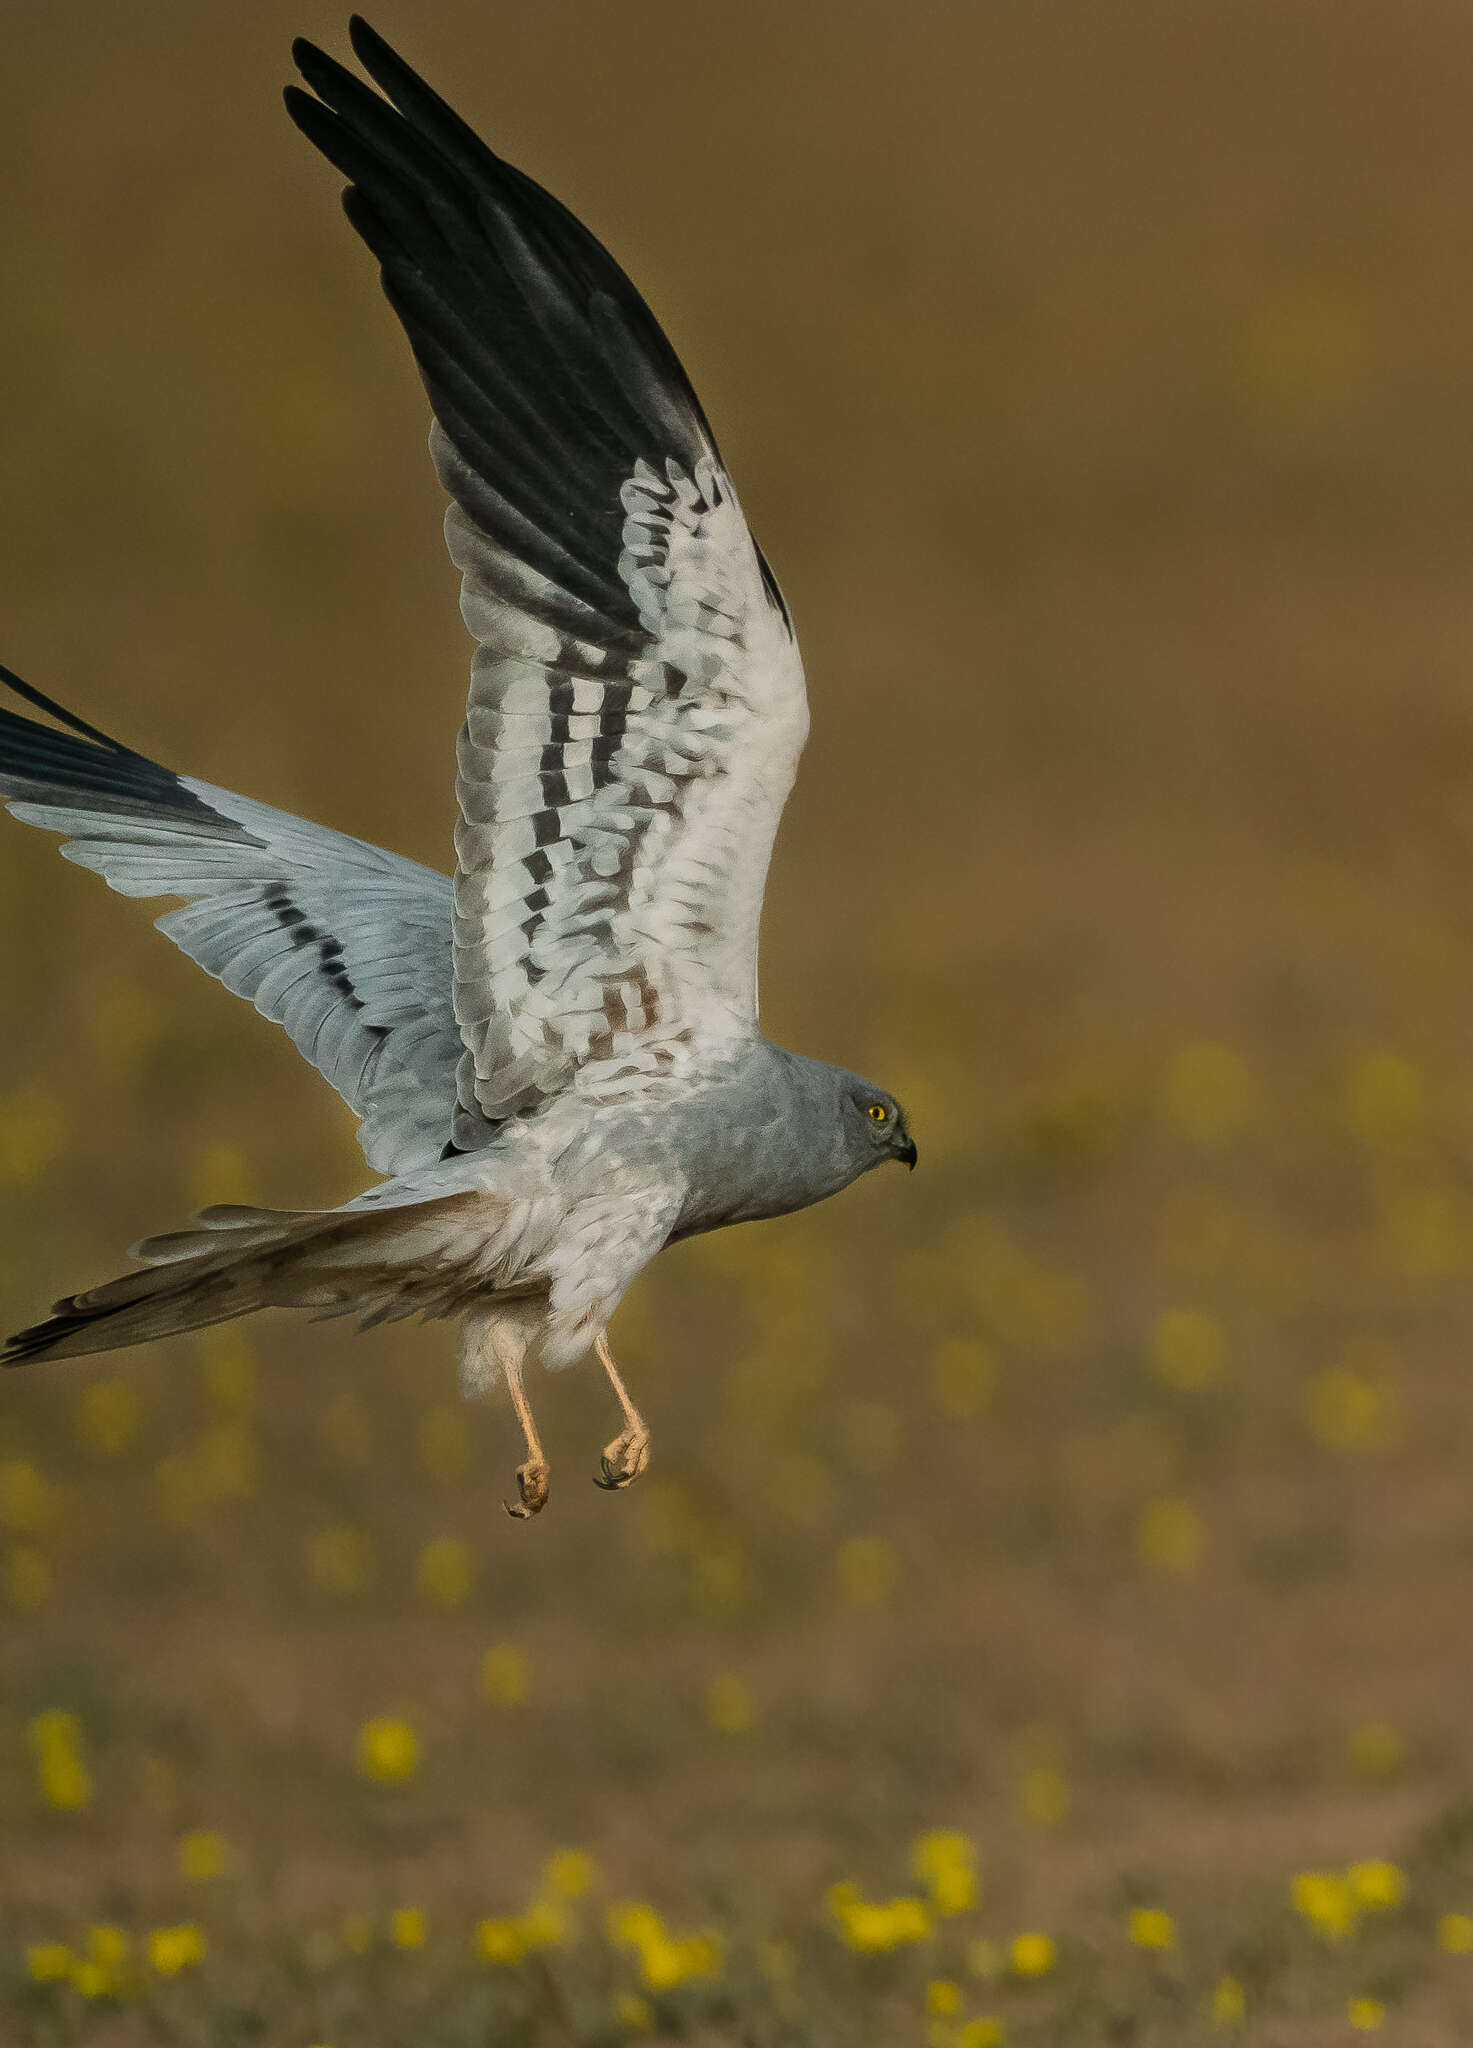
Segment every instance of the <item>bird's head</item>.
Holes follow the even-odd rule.
[[[895,1160],[913,1169],[917,1162],[917,1148],[909,1132],[904,1111],[894,1097],[870,1083],[856,1079],[845,1093],[843,1109],[849,1143],[867,1167]]]

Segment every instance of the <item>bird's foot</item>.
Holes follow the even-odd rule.
[[[541,1511],[548,1501],[550,1468],[545,1460],[537,1459],[518,1466],[515,1474],[519,1493],[518,1505],[503,1501],[504,1510],[514,1519],[527,1519]]]
[[[601,1470],[595,1477],[595,1484],[606,1490],[623,1490],[642,1474],[649,1462],[650,1444],[649,1431],[641,1424],[630,1427],[605,1447],[601,1459]]]

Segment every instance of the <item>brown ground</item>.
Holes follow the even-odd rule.
[[[1473,1959],[1438,1947],[1439,1916],[1473,1912],[1473,594],[1473,16],[1453,1],[1003,6],[386,5],[377,19],[495,140],[603,230],[661,310],[701,389],[804,632],[816,734],[775,868],[762,978],[772,1034],[878,1075],[910,1103],[923,1170],[876,1177],[814,1215],[675,1252],[636,1289],[614,1335],[656,1435],[652,1473],[624,1498],[587,1483],[615,1415],[589,1371],[538,1388],[555,1498],[531,1527],[500,1514],[517,1450],[506,1413],[457,1410],[449,1333],[261,1324],[246,1351],[193,1346],[14,1376],[0,1397],[0,2041],[415,2048],[612,2041],[644,2022],[707,2043],[980,2043],[994,2013],[1017,2044],[1191,2043],[1225,1974],[1243,1984],[1252,2040],[1295,2048],[1352,2039],[1349,2012],[1420,2048],[1473,2039]],[[0,316],[0,657],[160,759],[444,863],[450,751],[466,664],[412,369],[324,172],[275,103],[292,31],[343,44],[321,4],[10,4],[0,28],[0,184],[7,280]],[[0,1296],[12,1327],[205,1199],[340,1200],[365,1178],[343,1111],[291,1052],[40,838],[11,828],[0,861]],[[851,1954],[824,1907],[836,1879],[883,1900],[911,1888],[910,1841],[935,1826],[978,1842],[981,1904],[892,1955]],[[87,1945],[89,1925],[203,1928],[198,1968],[55,1986],[26,1980],[28,1945]],[[597,1859],[577,1938],[500,1971],[472,1956],[475,1922],[521,1911],[560,1845]],[[658,1993],[602,1934],[606,1907],[631,1898],[726,1939],[724,1975]],[[1406,1896],[1332,1944],[1290,1909],[1294,1872],[1394,1859]],[[93,1794],[81,1812],[47,1805],[27,1724],[48,1708],[76,1715]],[[397,1788],[358,1775],[358,1729],[375,1714],[413,1724],[421,1766]],[[472,1587],[444,1606],[416,1588],[425,1543],[467,1545]],[[490,1644],[524,1653],[528,1699],[497,1707],[479,1677]],[[230,1874],[186,1881],[177,1845],[189,1829],[224,1832]],[[1058,1942],[1049,1974],[1020,1980],[1007,1944],[1030,1929]],[[1134,1906],[1172,1915],[1172,1950],[1131,1947]],[[959,1981],[960,2011],[928,2022],[924,1985]],[[390,1913],[426,1914],[423,1948],[394,1949]]]

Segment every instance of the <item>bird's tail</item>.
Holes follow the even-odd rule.
[[[510,1252],[517,1233],[513,1204],[498,1203],[479,1191],[410,1204],[300,1212],[228,1206],[206,1208],[190,1229],[146,1240],[132,1251],[142,1269],[56,1303],[50,1318],[10,1337],[0,1352],[0,1365],[15,1366],[42,1358],[66,1358],[130,1346],[232,1320],[264,1307],[292,1307],[327,1316],[359,1312],[363,1326],[420,1312],[432,1316],[457,1312],[480,1289],[515,1295],[534,1290],[518,1284]]]

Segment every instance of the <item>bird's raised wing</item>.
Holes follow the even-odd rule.
[[[286,1029],[299,1050],[361,1117],[359,1138],[371,1166],[391,1174],[437,1160],[450,1140],[456,1103],[456,1069],[463,1050],[451,1003],[452,886],[448,878],[384,850],[172,772],[118,744],[0,667],[0,681],[69,727],[64,732],[0,708],[0,798],[18,819],[68,835],[63,856],[98,872],[117,892],[135,897],[178,896],[189,901],[157,919],[158,928],[217,979]]]
[[[772,842],[808,726],[801,666],[786,610],[748,530],[697,399],[657,322],[613,258],[562,205],[488,149],[364,22],[353,20],[352,47],[385,99],[308,43],[293,52],[317,99],[291,87],[287,105],[302,131],[348,176],[347,215],[380,262],[385,290],[408,335],[435,413],[431,450],[454,501],[446,520],[451,554],[463,573],[462,612],[478,644],[459,753],[453,1000],[467,1051],[461,1100],[492,1120],[536,1106],[591,1059],[655,1071],[679,1057],[679,1045],[754,1029],[758,919]]]

